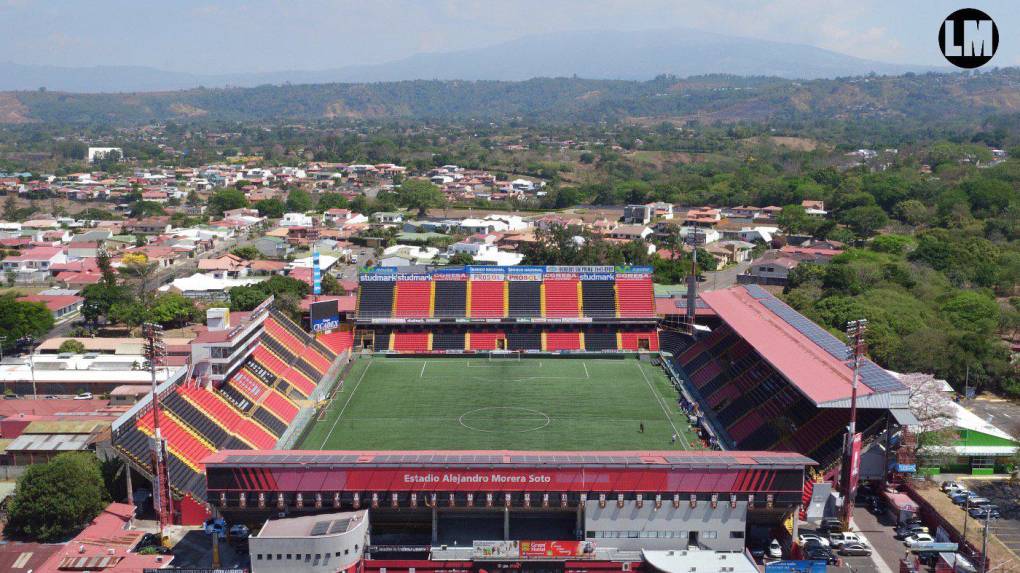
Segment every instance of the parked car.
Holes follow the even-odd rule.
[[[89,400],[93,399],[93,394],[90,392],[84,392],[77,394],[74,398],[74,400]]]
[[[818,531],[823,533],[840,532],[842,531],[842,522],[838,518],[830,517],[826,517],[821,520]]]
[[[824,561],[829,564],[836,564],[838,560],[837,556],[829,549],[819,545],[813,545],[802,553],[807,560],[813,560]]]
[[[250,533],[249,528],[243,524],[235,524],[229,527],[229,537],[240,540],[249,538]]]
[[[968,499],[964,506],[965,508],[970,509],[982,507],[987,506],[991,504],[991,500],[983,497],[975,497]]]
[[[773,539],[768,548],[767,553],[770,558],[778,559],[782,559],[782,548],[777,539]]]
[[[978,497],[977,494],[968,491],[968,492],[959,493],[951,497],[954,504],[959,505],[963,505],[970,499],[974,497]]]
[[[204,523],[204,530],[207,535],[217,534],[222,539],[226,538],[227,524],[225,520],[221,518],[209,518]]]
[[[951,489],[965,489],[959,482],[950,480],[942,481],[941,487],[942,491],[946,492]]]
[[[913,547],[925,543],[933,543],[934,539],[931,535],[924,533],[919,534],[908,537],[904,540],[904,544],[908,547]]]
[[[862,543],[862,541],[857,534],[850,532],[834,532],[829,535],[830,546],[833,547],[838,548],[847,543]]]
[[[829,547],[830,543],[828,539],[820,535],[807,533],[805,534],[800,534],[798,537],[798,541],[801,546],[807,546],[809,541],[814,541],[818,544],[824,547]]]
[[[1000,512],[993,506],[988,506],[984,507],[971,508],[968,512],[970,516],[976,519],[996,519],[1000,518]]]
[[[951,497],[958,494],[970,491],[964,487],[960,486],[955,486],[944,490],[947,496]]]
[[[862,543],[853,542],[855,543],[846,543],[839,548],[838,552],[842,555],[865,556],[870,556],[872,552],[871,548]]]
[[[900,539],[905,539],[914,535],[921,534],[928,534],[930,533],[929,529],[925,526],[917,524],[902,526],[897,528],[894,536]]]

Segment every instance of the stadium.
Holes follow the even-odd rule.
[[[641,560],[635,551],[693,546],[720,551],[741,551],[754,540],[794,533],[795,513],[810,502],[813,482],[836,474],[849,414],[851,374],[842,342],[753,284],[705,293],[696,300],[654,297],[649,268],[579,267],[446,267],[435,269],[364,269],[353,305],[330,300],[311,304],[307,329],[275,310],[271,298],[250,313],[210,311],[208,326],[192,344],[192,361],[157,387],[155,409],[151,399],[142,401],[113,425],[118,453],[173,500],[173,520],[198,524],[212,514],[255,525],[268,518],[369,509],[371,545],[365,548],[365,569],[462,569],[480,558],[469,549],[480,541],[535,540],[594,543],[604,568],[622,570]],[[909,422],[906,390],[894,376],[865,360],[858,392],[858,428],[867,442],[889,425]],[[165,455],[165,478],[155,477],[153,449]],[[697,327],[687,320],[687,307],[695,308]],[[157,416],[162,440],[153,441]],[[335,328],[312,335],[321,323]]]

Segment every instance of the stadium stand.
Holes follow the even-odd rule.
[[[581,317],[581,302],[579,298],[579,280],[544,280],[543,285],[543,316],[556,318]]]
[[[505,316],[506,308],[505,300],[506,282],[502,281],[470,281],[467,288],[470,294],[469,299],[469,316],[476,318],[500,318]]]
[[[435,293],[434,298],[435,302],[434,317],[456,318],[466,316],[467,281],[459,280],[438,280],[434,282],[435,286]]]
[[[508,342],[509,350],[519,351],[534,350],[542,350],[542,334],[539,330],[511,329],[508,333]]]
[[[370,316],[388,316],[392,315],[394,295],[394,282],[386,281],[376,281],[374,282],[360,282],[358,290],[358,311],[359,315]]]
[[[222,449],[272,449],[298,414],[299,408],[293,399],[307,398],[338,356],[350,348],[352,334],[343,331],[321,336],[318,340],[278,312],[270,310],[265,317],[253,351],[246,357],[242,355],[234,369],[216,388],[204,387],[195,380],[189,380],[163,391],[159,403],[161,432],[167,442],[170,483],[178,494],[204,503],[205,489],[202,461],[207,455]],[[153,409],[148,405],[118,426],[114,435],[114,445],[142,468],[150,467],[148,436],[153,435]]]
[[[514,317],[537,317],[542,316],[541,293],[541,281],[510,281],[508,284],[508,315]]]
[[[432,312],[433,281],[395,281],[393,316],[404,318],[422,318],[431,316]]]
[[[498,350],[506,348],[506,333],[501,331],[485,330],[473,330],[468,332],[467,337],[469,340],[468,349],[473,350]],[[504,344],[500,347],[500,341]]]
[[[549,351],[576,351],[583,350],[581,333],[577,331],[548,330],[543,332],[544,344],[544,350]]]
[[[466,347],[465,336],[465,332],[454,331],[444,329],[433,332],[433,342],[432,344],[433,350],[464,350]]]
[[[651,278],[647,279],[616,279],[616,285],[618,312],[618,317],[642,317],[656,314]]]
[[[663,349],[673,353],[673,361],[702,410],[728,448],[744,450],[793,450],[817,460],[823,470],[828,470],[840,455],[845,426],[849,418],[849,383],[851,371],[845,360],[842,343],[759,287],[742,286],[703,294],[704,299],[721,321],[711,332],[696,339],[678,333],[664,332],[660,334]],[[859,393],[858,425],[868,440],[877,433],[892,405],[906,401],[906,390],[879,368],[863,376]],[[875,393],[885,394],[873,402],[868,399]]]
[[[615,281],[611,280],[587,280],[581,282],[582,290],[583,314],[589,317],[615,317],[617,313]]]
[[[429,351],[430,333],[421,331],[394,331],[392,334],[392,350],[400,352],[409,352],[416,353]]]
[[[584,330],[585,349],[591,351],[613,351],[619,349],[619,343],[617,334],[617,330],[609,327],[589,327]]]
[[[638,331],[620,330],[620,337],[619,350],[639,351],[643,350],[655,352],[659,351],[659,344],[658,335],[654,330]],[[587,348],[588,341],[587,336],[585,340]]]
[[[201,388],[181,386],[177,390],[183,398],[187,400],[224,429],[228,430],[253,448],[262,449],[272,448],[278,438],[261,426],[241,414],[221,397],[215,393]],[[216,440],[211,442],[216,444],[222,449],[245,449],[243,448],[225,448],[222,441]]]

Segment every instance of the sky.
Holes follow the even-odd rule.
[[[167,0],[0,0],[0,61],[59,66],[132,65],[203,74],[333,69],[348,65],[381,63],[423,52],[444,52],[486,46],[532,34],[571,30],[640,30],[658,28],[690,28],[730,35],[807,44],[850,55],[892,63],[944,66],[936,38],[943,18],[960,7],[981,8],[995,20],[1000,32],[1000,46],[991,66],[1020,66],[1020,13],[1015,0],[968,0],[965,4],[936,0],[908,2],[893,0],[437,0]]]

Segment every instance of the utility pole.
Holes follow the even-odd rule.
[[[143,335],[146,340],[145,353],[151,377],[151,406],[153,413],[153,435],[150,441],[150,450],[153,467],[153,505],[159,517],[160,540],[164,538],[165,528],[172,524],[172,491],[170,487],[165,440],[161,434],[159,419],[159,398],[157,388],[157,367],[166,360],[166,349],[163,339],[163,329],[159,324],[146,323],[142,325]]]
[[[28,356],[32,387],[33,399],[38,399],[38,397],[34,372],[34,357],[33,359],[34,348],[36,341],[32,336],[25,336],[17,340],[22,345],[28,347]]]
[[[984,529],[982,539],[982,546],[980,558],[981,560],[979,569],[979,573],[985,573],[987,562],[986,549],[987,551],[987,541],[989,528],[989,524],[991,512],[991,508],[986,508],[985,513]]]
[[[851,362],[852,373],[851,392],[850,417],[847,436],[844,447],[844,463],[846,463],[845,479],[843,485],[844,502],[842,519],[844,526],[848,528],[852,517],[859,472],[859,447],[856,434],[857,399],[860,363],[866,349],[864,338],[868,323],[865,318],[848,322],[846,332],[849,340],[846,348],[847,360]]]

